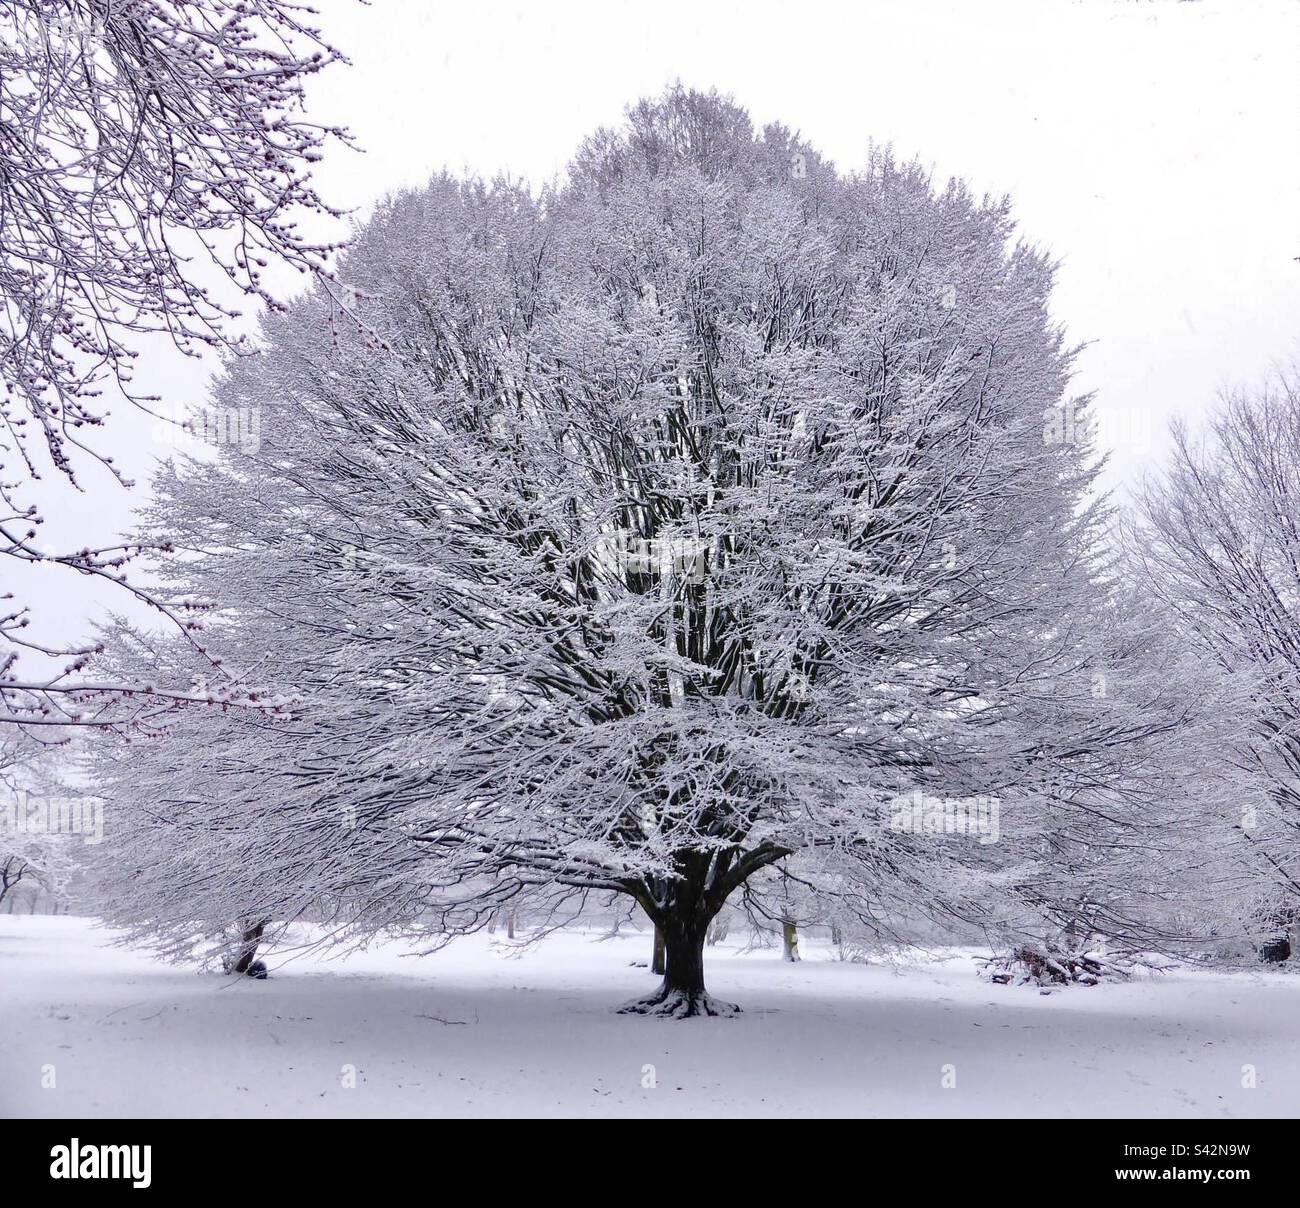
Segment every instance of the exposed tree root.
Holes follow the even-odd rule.
[[[648,997],[631,1001],[618,1009],[617,1013],[680,1019],[695,1017],[732,1017],[741,1013],[741,1009],[738,1005],[718,1000],[703,992],[693,994],[678,990],[662,989]]]

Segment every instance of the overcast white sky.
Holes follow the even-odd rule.
[[[323,28],[354,61],[321,77],[309,95],[314,115],[349,125],[365,154],[336,150],[318,174],[322,192],[334,202],[363,208],[390,189],[418,183],[443,166],[490,175],[502,170],[538,183],[559,174],[580,138],[598,125],[616,123],[626,104],[673,81],[732,93],[759,125],[776,119],[798,130],[845,170],[862,164],[871,139],[992,192],[1009,192],[1025,235],[1050,249],[1061,263],[1054,309],[1075,342],[1087,342],[1077,388],[1096,392],[1104,441],[1114,449],[1108,483],[1121,489],[1159,458],[1168,419],[1203,416],[1220,387],[1258,380],[1274,363],[1300,354],[1300,4],[1284,0],[861,0],[850,3],[681,2],[532,3],[318,0]],[[50,545],[85,544],[87,527],[107,538],[129,522],[131,497],[92,472],[80,499],[59,491],[46,497]],[[38,605],[42,636],[81,634],[107,599],[72,576],[49,569],[17,590]],[[167,450],[148,419],[122,412],[102,442],[147,487],[149,465]],[[140,377],[176,403],[201,398],[209,368],[152,348]]]

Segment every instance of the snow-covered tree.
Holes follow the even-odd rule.
[[[81,870],[84,839],[99,840],[103,835],[75,835],[89,818],[81,816],[85,797],[72,797],[73,789],[61,779],[60,745],[41,746],[10,736],[0,737],[0,903],[6,902],[12,912],[15,895],[29,891],[34,909],[36,899],[44,893],[53,901],[66,900],[68,889]]]
[[[26,835],[18,831],[16,826],[8,826],[7,820],[0,822],[0,904],[23,880],[40,880],[45,874],[44,851]],[[25,773],[32,757],[30,749],[19,749],[15,743],[0,740],[0,805],[16,816]]]
[[[327,932],[370,934],[390,924],[408,922],[420,904],[402,900],[401,859],[405,838],[394,839],[360,813],[359,784],[345,768],[354,760],[342,730],[351,726],[354,747],[385,736],[373,722],[372,700],[361,700],[353,710],[340,695],[333,739],[310,727],[292,704],[274,714],[248,708],[224,708],[215,695],[206,707],[170,713],[150,730],[98,734],[87,742],[86,774],[108,801],[108,840],[95,877],[97,910],[132,942],[147,939],[168,960],[198,959],[246,972],[260,943],[275,941],[283,924],[306,918],[325,925]],[[173,683],[201,699],[209,692],[207,661],[176,636],[134,632],[121,624],[105,635],[109,671],[124,678],[152,675],[159,683]],[[214,624],[210,656],[221,662],[218,650],[248,657],[238,674],[268,676],[277,627],[274,618],[257,617],[257,623]],[[281,659],[274,672],[300,685],[322,706],[332,676],[328,667],[295,666]]]
[[[338,333],[319,294],[266,325],[266,355],[234,364],[218,392],[223,405],[262,407],[261,449],[163,477],[151,535],[191,552],[176,589],[222,603],[231,661],[300,700],[292,727],[249,722],[241,745],[178,753],[198,773],[187,809],[245,818],[246,861],[226,912],[271,912],[316,885],[347,900],[363,925],[422,925],[443,936],[481,924],[518,895],[545,909],[593,892],[631,896],[663,933],[668,961],[661,989],[626,1010],[682,1016],[731,1010],[705,993],[702,950],[710,920],[756,874],[783,866],[868,920],[896,904],[944,918],[1007,920],[1043,905],[1043,838],[1124,806],[1143,749],[1174,724],[1159,690],[1118,698],[1093,691],[1109,620],[1087,443],[1058,439],[1056,416],[1085,407],[1066,393],[1072,355],[1048,317],[1051,263],[1014,237],[1008,206],[877,155],[864,172],[843,176],[780,126],[758,134],[731,102],[679,90],[631,109],[627,128],[588,140],[562,186],[538,198],[512,183],[438,180],[388,202],[359,236],[343,270],[365,298],[364,327]],[[904,802],[963,818],[962,827],[916,827]],[[138,790],[123,759],[118,799],[153,799],[158,771]],[[218,883],[231,857],[220,851],[205,876]]]
[[[0,0],[0,400],[0,559],[56,567],[115,584],[158,606],[148,591],[126,582],[126,566],[143,551],[130,544],[51,551],[39,538],[42,519],[24,489],[51,470],[77,485],[79,468],[92,458],[121,480],[112,458],[95,452],[93,435],[118,395],[152,406],[132,385],[132,366],[146,337],[159,332],[191,355],[210,347],[246,351],[232,297],[274,309],[280,305],[264,279],[270,265],[290,265],[329,287],[325,261],[332,248],[310,237],[300,224],[307,214],[333,214],[311,185],[310,170],[326,143],[344,133],[311,121],[302,111],[304,81],[340,57],[310,24],[310,9],[272,0]],[[139,685],[106,683],[89,670],[94,645],[51,650],[30,636],[31,610],[0,590],[0,720],[37,734],[52,726],[117,723],[139,712]],[[53,673],[16,667],[24,652],[57,659]],[[144,704],[144,713],[156,712],[162,697]]]
[[[1175,428],[1172,460],[1162,474],[1146,483],[1131,534],[1134,569],[1149,593],[1163,605],[1182,640],[1226,678],[1240,685],[1242,731],[1230,746],[1237,781],[1236,846],[1253,873],[1260,940],[1277,941],[1300,915],[1300,620],[1300,379],[1294,369],[1281,371],[1257,390],[1229,394],[1199,441],[1183,426]]]

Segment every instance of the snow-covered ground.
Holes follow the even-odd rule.
[[[645,936],[597,942],[595,933],[557,935],[526,951],[481,935],[424,958],[395,943],[339,959],[316,955],[271,959],[272,977],[262,983],[162,966],[145,954],[112,948],[90,919],[0,915],[0,1112],[12,1116],[852,1115],[857,1116],[1300,1116],[1300,978],[1280,973],[1176,973],[1138,982],[1053,993],[992,985],[976,977],[971,953],[925,958],[909,968],[842,964],[814,946],[800,965],[783,964],[777,954],[722,946],[708,950],[710,991],[745,1008],[739,1018],[674,1021],[615,1015],[610,1008],[651,988]]]

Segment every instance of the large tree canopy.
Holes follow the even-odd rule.
[[[220,909],[276,917],[318,894],[352,900],[365,923],[419,919],[442,935],[476,925],[504,899],[524,892],[551,903],[598,890],[632,896],[666,935],[668,972],[659,993],[629,1009],[684,1015],[727,1009],[705,995],[701,954],[707,923],[749,877],[782,861],[866,920],[890,903],[1000,925],[1085,896],[1098,871],[1042,878],[1042,861],[1101,826],[1105,843],[1145,790],[1139,765],[1184,707],[1159,679],[1133,673],[1102,576],[1087,445],[1059,438],[1072,356],[1047,314],[1051,264],[1014,237],[1008,207],[878,155],[863,172],[843,175],[779,126],[756,134],[738,107],[677,89],[584,144],[564,184],[537,197],[516,184],[439,179],[387,202],[358,237],[341,273],[366,298],[366,333],[332,328],[327,300],[314,296],[266,325],[267,354],[232,366],[219,391],[223,406],[261,408],[261,450],[164,477],[152,532],[189,551],[175,586],[223,607],[211,644],[301,703],[293,723],[227,718],[220,755],[190,735],[149,774],[122,760],[114,791],[161,814],[207,815],[242,866]],[[950,810],[972,798],[1000,816],[999,835],[920,833],[899,819],[899,798]],[[178,935],[202,911],[176,906]],[[167,784],[166,759],[188,768]]]

